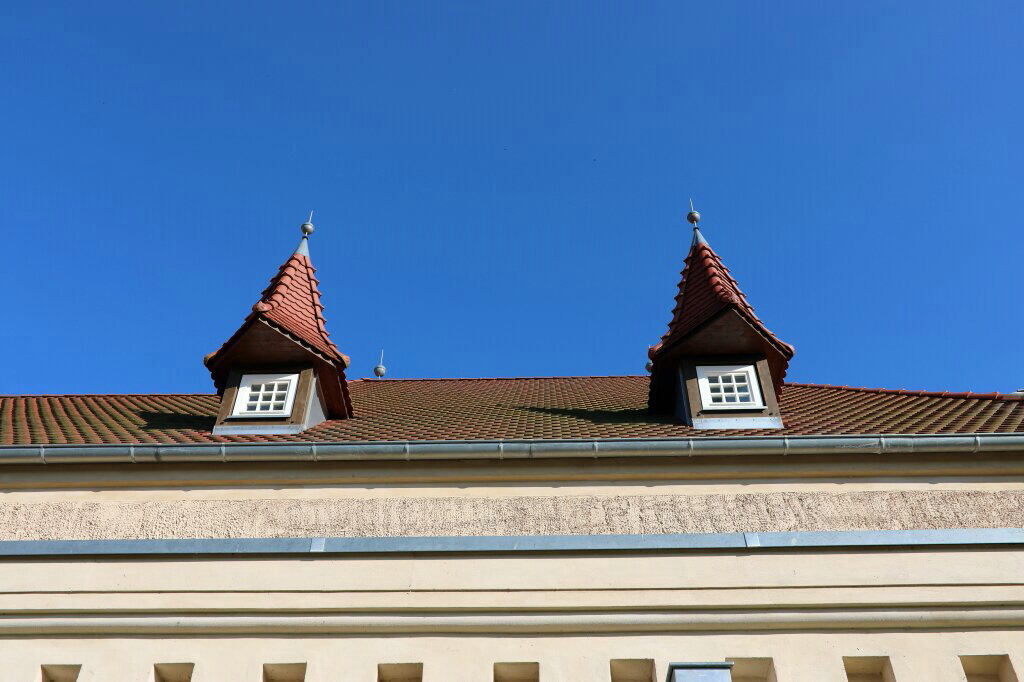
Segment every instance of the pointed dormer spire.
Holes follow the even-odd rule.
[[[315,269],[310,260],[308,239],[314,230],[311,211],[309,219],[300,226],[302,236],[299,245],[273,278],[240,327],[222,347],[204,359],[219,392],[223,391],[232,367],[243,365],[291,365],[308,363],[315,367],[319,379],[318,390],[324,394],[328,416],[338,418],[350,416],[352,411],[344,371],[348,367],[349,358],[339,351],[327,332]]]
[[[701,216],[694,208],[691,200],[687,221],[693,225],[693,237],[681,276],[669,327],[659,343],[649,349],[652,378],[651,408],[658,412],[675,399],[671,388],[678,367],[718,358],[724,366],[736,358],[762,357],[770,368],[771,382],[777,389],[781,384],[794,349],[773,334],[756,315],[753,308],[720,257],[710,246],[698,227]]]

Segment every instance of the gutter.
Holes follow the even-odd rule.
[[[118,557],[288,556],[311,558],[326,556],[381,556],[423,554],[496,554],[644,552],[775,552],[783,550],[812,551],[827,549],[859,549],[868,550],[933,547],[955,547],[1024,548],[1024,528],[969,528],[965,529],[933,529],[845,531],[732,532],[716,533],[493,536],[313,537],[132,539],[87,540],[0,540],[0,560],[14,558],[67,556],[80,558],[109,556]]]
[[[888,455],[932,454],[955,455],[1024,453],[1024,433],[976,434],[820,436],[705,437],[668,439],[494,440],[395,441],[381,442],[302,442],[178,444],[58,445],[0,445],[0,465],[83,463],[240,462],[392,461],[479,460],[575,458],[627,458],[642,457],[836,455]]]

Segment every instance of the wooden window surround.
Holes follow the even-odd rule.
[[[732,355],[728,356],[690,356],[683,359],[679,366],[680,395],[677,401],[677,416],[696,428],[782,428],[781,414],[768,362],[763,356]],[[707,376],[744,374],[748,379],[745,387],[751,398],[750,404],[710,404],[710,386],[705,382]],[[737,381],[733,375],[729,382]]]
[[[321,412],[313,367],[279,366],[241,366],[230,369],[214,429],[214,434],[254,434],[299,433],[310,425],[311,410]],[[239,392],[246,390],[240,385],[243,377],[264,377],[273,378],[284,377],[290,375],[298,376],[290,398],[291,402],[285,405],[285,410],[270,410],[279,413],[272,416],[255,414],[249,415],[240,410],[236,414],[236,403],[239,398]],[[275,406],[272,392],[268,396],[271,407]]]

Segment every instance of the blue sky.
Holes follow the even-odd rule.
[[[354,360],[350,377],[368,376],[382,346],[391,377],[636,374],[666,326],[690,234],[684,218],[691,194],[704,217],[702,228],[769,327],[798,349],[788,377],[795,381],[938,390],[1011,391],[1024,386],[1024,251],[1020,209],[1024,108],[1024,5],[1018,2],[820,3],[607,2],[572,2],[8,3],[1,18],[0,207],[3,253],[2,393],[207,392],[212,386],[201,360],[232,333],[299,238],[298,225],[313,208],[317,230],[311,242],[332,338]]]

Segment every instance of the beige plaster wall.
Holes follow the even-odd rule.
[[[151,682],[154,663],[195,663],[194,682],[259,682],[264,663],[308,663],[307,682],[375,680],[377,663],[423,662],[426,682],[490,681],[494,662],[539,662],[542,680],[609,680],[610,659],[654,658],[660,682],[670,661],[772,658],[778,682],[844,682],[842,656],[890,656],[896,682],[965,682],[957,656],[1010,654],[1018,672],[1024,669],[1024,551],[1008,549],[686,553],[566,555],[304,558],[0,561],[0,680],[39,682],[40,664],[82,664],[81,682]]]
[[[959,654],[1008,653],[1018,674],[1024,669],[1024,636],[1014,630],[965,633],[856,633],[739,635],[735,634],[618,636],[502,637],[434,637],[404,638],[356,637],[277,638],[47,639],[0,640],[0,655],[4,682],[39,682],[40,663],[71,663],[83,665],[79,682],[153,682],[154,663],[194,662],[193,682],[261,682],[264,663],[307,663],[306,682],[375,682],[378,663],[423,662],[424,682],[484,682],[491,681],[494,662],[538,662],[542,682],[610,682],[610,659],[650,658],[655,660],[657,682],[665,679],[669,662],[771,657],[778,682],[846,682],[842,656],[889,656],[896,682],[965,682]]]
[[[1024,549],[1004,548],[809,550],[393,556],[308,556],[294,557],[0,560],[0,681],[39,682],[40,664],[82,664],[82,681],[151,682],[154,663],[195,662],[195,682],[259,681],[263,663],[308,662],[307,681],[374,680],[378,662],[423,662],[426,681],[490,680],[494,662],[537,661],[543,680],[608,680],[610,658],[654,658],[660,682],[670,661],[772,657],[779,682],[844,682],[842,656],[889,656],[896,682],[964,682],[957,655],[1011,654],[1019,675],[1024,662]],[[261,467],[255,466],[34,468],[1,474],[0,537],[8,539],[631,533],[1024,526],[1024,477],[1015,462],[979,461],[972,475],[958,462],[925,462],[896,471],[885,461],[831,463],[778,461],[753,464],[662,462],[640,465],[448,463],[441,467]]]

